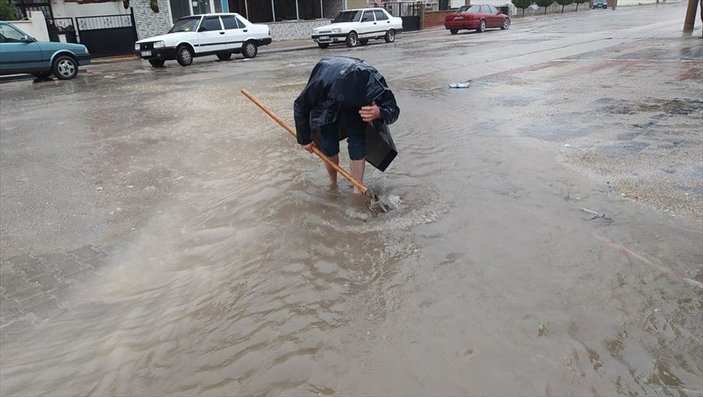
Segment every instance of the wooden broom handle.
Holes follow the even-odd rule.
[[[364,184],[355,178],[345,170],[331,160],[313,143],[313,152],[325,162],[331,166],[353,184],[358,189],[365,195],[369,189]],[[241,93],[249,99],[281,126],[292,136],[296,138],[297,136],[295,131],[262,102],[246,89],[241,89]]]

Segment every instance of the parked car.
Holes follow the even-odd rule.
[[[188,66],[193,62],[193,58],[208,55],[215,55],[221,60],[230,60],[232,53],[240,53],[246,58],[254,58],[258,52],[258,47],[270,44],[272,40],[268,25],[254,24],[238,14],[234,13],[223,14],[206,14],[183,17],[177,20],[167,34],[140,40],[135,43],[134,50],[140,58],[148,60],[151,65],[155,67],[163,66],[166,60],[175,60],[182,66]]]
[[[498,11],[493,5],[477,5],[463,6],[455,13],[446,16],[444,26],[449,30],[451,34],[457,34],[460,29],[476,30],[478,32],[483,32],[488,28],[499,28],[504,30],[509,28],[511,22],[509,17]]]
[[[12,24],[4,21],[0,21],[0,75],[17,74],[31,74],[41,79],[47,78],[52,74],[63,81],[74,78],[78,73],[79,66],[89,65],[91,58],[88,50],[83,44],[78,44],[38,41]]]
[[[330,44],[344,42],[349,47],[355,47],[360,44],[365,46],[370,39],[384,39],[387,43],[391,43],[395,41],[396,34],[402,31],[402,19],[391,15],[384,9],[379,8],[368,8],[364,9],[355,9],[342,11],[337,16],[330,24],[318,27],[313,30],[312,39],[317,43],[320,48],[328,48]]]
[[[593,0],[591,8],[594,9],[598,8],[607,9],[608,4],[607,1],[608,0]]]

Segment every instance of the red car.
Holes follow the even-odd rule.
[[[457,34],[458,30],[463,29],[475,30],[478,32],[483,32],[488,28],[500,28],[504,30],[509,28],[510,24],[510,20],[508,16],[500,12],[493,5],[478,5],[462,6],[456,13],[446,16],[444,24],[445,28],[449,30],[451,34]]]

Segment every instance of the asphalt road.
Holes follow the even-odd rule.
[[[463,32],[453,37],[440,28],[401,36],[392,44],[261,53],[254,60],[201,58],[185,69],[173,62],[161,69],[136,61],[88,66],[72,81],[10,81],[0,85],[0,307],[2,394],[306,394],[611,395],[621,393],[701,395],[701,314],[703,187],[703,101],[703,71],[700,26],[690,35],[680,33],[686,4],[677,3],[515,19],[509,31]],[[401,155],[385,174],[369,170],[365,179],[373,189],[400,199],[400,209],[385,218],[372,218],[346,188],[326,189],[324,169],[238,92],[247,87],[291,123],[293,101],[319,57],[345,54],[365,59],[381,71],[398,98],[402,117],[391,127]],[[449,83],[468,81],[469,88],[449,89]]]

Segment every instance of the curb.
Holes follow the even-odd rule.
[[[136,56],[129,55],[127,56],[105,57],[101,58],[96,58],[91,60],[91,64],[87,66],[106,64],[123,62],[138,61],[141,59]],[[265,53],[286,52],[310,49],[314,49],[318,46],[308,45],[299,45],[295,46],[283,46],[276,48],[272,48],[268,49],[264,48],[261,48],[260,53]]]

